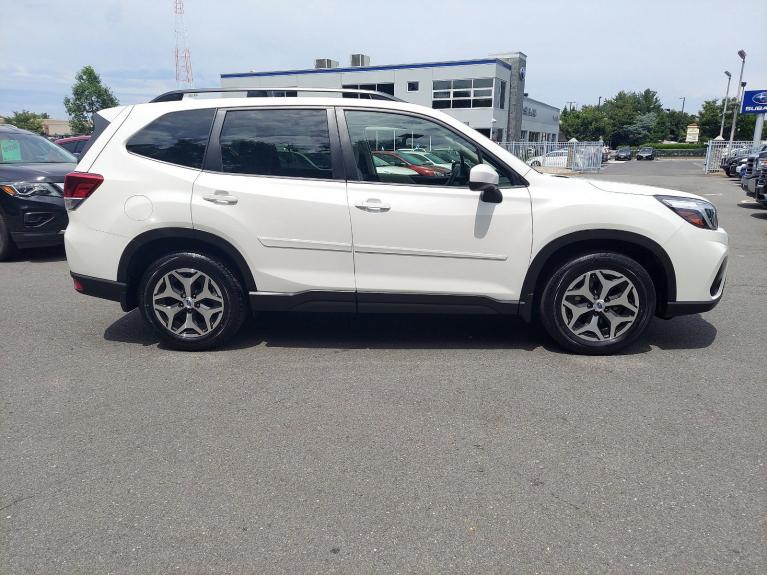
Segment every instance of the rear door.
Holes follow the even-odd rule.
[[[331,109],[323,107],[254,107],[218,110],[203,171],[195,182],[192,203],[192,220],[195,228],[221,236],[237,248],[250,266],[259,292],[290,294],[308,291],[355,291],[350,219],[337,128]]]

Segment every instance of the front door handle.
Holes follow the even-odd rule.
[[[361,210],[374,213],[388,212],[391,208],[390,204],[383,203],[380,199],[374,198],[370,198],[364,201],[355,203],[354,206]]]
[[[207,195],[203,196],[204,200],[217,204],[224,205],[234,205],[238,203],[238,199],[234,196],[230,195],[228,191],[222,190],[216,190],[213,195]]]

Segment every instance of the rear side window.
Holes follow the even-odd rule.
[[[133,153],[153,159],[184,166],[201,169],[215,111],[213,108],[173,112],[163,115],[132,136],[126,145],[127,150]]]
[[[220,136],[220,143],[223,171],[230,173],[273,176],[332,179],[332,171],[330,141],[326,110],[289,110],[269,109],[265,110],[236,110],[227,112]]]
[[[78,142],[76,141],[72,141],[74,142],[67,142],[58,144],[69,152],[72,153],[76,151],[75,149]]]

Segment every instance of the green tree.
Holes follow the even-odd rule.
[[[101,79],[92,66],[85,66],[77,73],[72,90],[72,97],[64,97],[64,105],[69,116],[69,122],[74,134],[86,134],[92,132],[93,128],[91,117],[93,113],[105,108],[117,106],[119,102],[108,87],[102,84]]]
[[[668,138],[669,132],[668,114],[662,110],[657,113],[657,118],[650,134],[650,140],[655,143],[659,143]]]
[[[560,128],[564,136],[568,139],[574,137],[581,141],[596,141],[600,139],[607,141],[611,135],[612,128],[606,114],[599,108],[595,106],[585,106],[578,110],[569,111],[565,114],[560,115]]]
[[[14,111],[11,116],[6,118],[6,122],[19,128],[35,132],[42,135],[44,133],[42,120],[50,118],[47,113],[42,113],[38,114],[27,110],[23,110],[19,112]]]
[[[650,89],[646,89],[641,93],[636,94],[637,111],[641,114],[654,113],[658,114],[658,113],[662,112],[662,106],[656,92]]]

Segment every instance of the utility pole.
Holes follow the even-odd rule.
[[[598,104],[598,108],[601,108],[601,104],[602,96],[599,96]]]
[[[740,92],[739,92],[737,102],[733,114],[733,121],[728,145],[727,150],[729,151],[732,147],[732,143],[734,138],[736,127],[738,111],[740,106]],[[739,81],[740,91],[744,85],[742,81],[746,55],[745,51],[741,49],[738,52],[738,56],[742,59]]]
[[[723,133],[726,114],[728,102],[729,91],[731,79],[731,73],[728,71],[724,71],[724,74],[728,77],[727,85],[722,114],[722,118],[719,136],[718,135],[719,139],[723,139]]]
[[[683,97],[679,98],[682,100],[681,114],[683,115],[684,113],[684,109],[686,98],[687,97]]]
[[[573,105],[577,103],[574,101],[569,101],[565,103],[569,105],[569,111],[572,111],[573,109]]]

